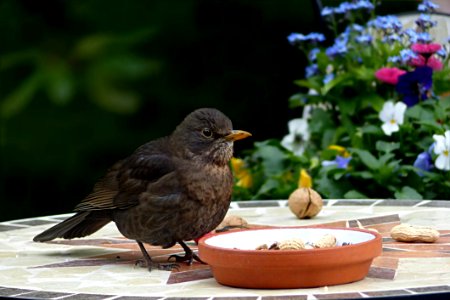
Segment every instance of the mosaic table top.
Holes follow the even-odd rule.
[[[320,225],[332,227],[363,227],[376,229],[383,235],[383,254],[375,259],[367,277],[360,281],[343,285],[303,289],[244,289],[222,286],[215,281],[208,266],[196,263],[191,266],[181,264],[179,270],[167,271],[154,270],[150,272],[145,268],[138,267],[135,262],[142,256],[136,243],[121,236],[112,222],[93,235],[82,239],[60,240],[44,243],[35,243],[31,240],[36,234],[71,215],[70,214],[19,220],[0,223],[0,296],[34,299],[173,299],[224,299],[237,298],[245,300],[302,299],[306,300],[323,299],[373,298],[383,296],[400,296],[433,293],[450,293],[450,201],[368,200],[325,200],[325,207],[315,219],[299,220],[290,211],[285,200],[233,202],[228,214],[241,216],[252,226],[301,226]],[[401,223],[432,226],[439,230],[441,235],[438,241],[433,244],[396,242],[390,238],[389,232],[392,227]],[[183,252],[180,247],[165,249],[147,246],[149,254],[158,261],[166,261],[169,255]],[[190,246],[195,249],[195,242],[188,242]]]

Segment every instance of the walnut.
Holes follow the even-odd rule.
[[[290,195],[288,201],[288,205],[291,211],[300,219],[311,218],[316,216],[321,210],[323,206],[323,202],[321,196],[317,192],[310,188],[298,188]]]

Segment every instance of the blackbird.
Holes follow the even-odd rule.
[[[137,242],[148,268],[171,269],[177,264],[153,262],[142,243],[169,248],[179,243],[185,251],[185,256],[171,256],[178,262],[185,262],[192,264],[193,259],[201,261],[199,257],[186,245],[184,241],[196,239],[213,230],[223,219],[229,207],[233,183],[229,162],[233,154],[233,142],[252,135],[247,131],[233,130],[231,120],[217,109],[203,108],[190,113],[176,128],[171,135],[151,141],[137,148],[132,155],[114,164],[100,181],[95,184],[91,193],[75,207],[75,215],[37,235],[33,240],[41,243],[58,238],[70,239],[89,235],[97,231],[111,221],[115,222],[118,229],[124,236]]]

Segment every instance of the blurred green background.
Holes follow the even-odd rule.
[[[86,0],[68,1],[0,0],[0,6],[0,221],[28,217],[69,212],[91,189],[96,180],[116,161],[130,154],[135,148],[151,139],[170,133],[186,114],[199,107],[217,107],[232,119],[234,127],[252,132],[254,138],[236,143],[236,156],[255,142],[270,138],[281,138],[287,131],[287,121],[297,113],[288,109],[287,98],[298,90],[292,81],[303,76],[305,61],[300,52],[288,44],[286,36],[292,32],[322,31],[320,19],[311,0],[162,0],[146,1]],[[394,13],[416,9],[417,1],[383,1],[380,13]],[[324,5],[337,5],[340,1],[323,1]]]

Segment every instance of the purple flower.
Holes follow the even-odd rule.
[[[397,92],[403,95],[403,102],[409,107],[413,106],[421,100],[426,100],[432,86],[432,68],[427,66],[420,66],[422,67],[417,67],[414,71],[405,73],[405,74],[399,76],[398,81],[396,88]]]
[[[350,161],[351,161],[352,157],[343,157],[339,155],[337,155],[335,159],[330,161],[326,160],[322,162],[322,166],[326,167],[329,166],[335,166],[338,168],[342,169],[346,169],[347,168]]]
[[[439,8],[439,5],[436,4],[431,1],[427,0],[425,0],[420,4],[418,6],[418,11],[423,12],[432,12],[436,9]]]
[[[417,157],[413,165],[415,167],[421,170],[425,171],[429,171],[433,169],[433,163],[432,158],[429,152],[427,151],[420,153]],[[417,172],[419,176],[423,176],[423,172],[419,171],[417,171]]]

